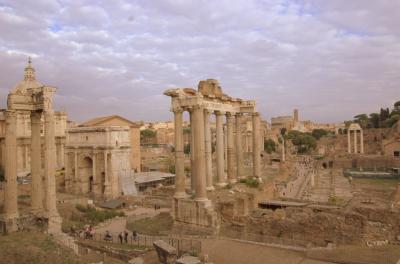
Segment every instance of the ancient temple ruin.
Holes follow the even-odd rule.
[[[260,130],[260,116],[256,109],[255,101],[248,101],[231,97],[223,93],[218,81],[213,79],[198,82],[198,91],[191,88],[168,89],[164,94],[171,97],[172,101],[171,110],[174,114],[175,126],[175,157],[176,189],[174,199],[174,217],[176,221],[193,225],[207,227],[218,227],[217,216],[207,195],[207,190],[214,190],[214,185],[222,187],[229,183],[233,184],[241,177],[245,176],[243,172],[243,158],[241,122],[243,115],[251,115],[253,128],[252,138],[253,160],[253,176],[257,178],[261,177],[260,158],[261,149]],[[191,138],[191,161],[192,165],[191,182],[191,191],[194,195],[194,199],[189,199],[185,189],[183,132],[183,111],[188,111],[190,116]],[[216,162],[217,182],[213,182],[211,133],[210,126],[210,114],[216,114]],[[227,150],[227,174],[225,174],[224,167],[225,160],[224,153],[224,141],[223,116],[226,116]]]
[[[61,220],[56,207],[56,191],[55,180],[56,158],[55,135],[55,114],[53,108],[53,95],[56,91],[55,87],[43,85],[35,79],[35,71],[31,64],[30,58],[25,69],[24,80],[17,84],[13,90],[9,93],[7,100],[7,109],[5,113],[6,128],[5,129],[5,153],[4,157],[5,177],[5,188],[4,211],[2,214],[0,222],[0,231],[5,232],[11,232],[19,230],[21,216],[18,209],[17,159],[17,136],[19,128],[16,117],[20,114],[30,114],[31,130],[31,174],[32,178],[31,201],[31,216],[46,221],[48,226],[48,231],[52,233],[59,232],[61,228]],[[42,116],[44,121],[44,159],[42,162],[42,147],[41,140]]]
[[[350,155],[351,153],[358,154],[356,153],[364,154],[364,142],[363,131],[360,125],[356,123],[351,123],[353,124],[350,124],[347,130],[348,152]],[[351,133],[352,133],[354,138],[353,143],[352,145],[351,142]],[[360,149],[358,149],[358,142],[360,146]]]

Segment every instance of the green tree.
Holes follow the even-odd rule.
[[[362,128],[368,128],[370,126],[370,122],[368,116],[365,114],[361,114],[354,116],[354,122],[359,124]]]
[[[152,138],[156,137],[156,131],[149,129],[143,129],[145,130],[141,130],[140,133],[141,139],[146,138]]]
[[[288,134],[287,138],[291,140],[292,144],[296,146],[297,148],[297,152],[300,153],[306,153],[316,148],[317,142],[316,138],[315,138],[309,133],[303,133],[299,131],[290,130]]]
[[[190,154],[190,148],[191,150],[190,145],[191,144],[185,144],[184,147],[184,153],[186,154]]]
[[[372,126],[372,128],[379,128],[380,124],[379,125],[380,121],[380,115],[377,113],[371,113],[369,116],[370,122]]]
[[[323,129],[315,129],[312,131],[312,135],[315,139],[319,140],[322,137],[327,135],[331,133],[327,130]]]
[[[272,139],[268,139],[264,141],[264,148],[267,153],[271,154],[271,153],[276,151],[276,144]]]

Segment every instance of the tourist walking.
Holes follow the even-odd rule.
[[[123,242],[123,235],[121,231],[118,236],[119,240],[122,245]]]
[[[124,242],[127,243],[128,243],[128,233],[125,229],[124,234]]]

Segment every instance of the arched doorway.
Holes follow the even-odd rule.
[[[80,172],[80,177],[82,181],[82,192],[85,194],[91,193],[93,190],[93,162],[91,158],[90,157],[86,157],[81,161]]]

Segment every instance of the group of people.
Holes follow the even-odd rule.
[[[90,225],[85,225],[83,230],[77,230],[77,229],[73,224],[70,228],[70,234],[75,237],[82,237],[86,239],[92,239],[94,236],[95,232],[92,226]]]
[[[126,229],[125,231],[119,233],[118,236],[119,241],[121,244],[126,243],[128,243],[129,233]],[[105,235],[104,238],[105,241],[112,241],[112,236],[108,230],[107,230]],[[135,231],[133,231],[132,234],[132,240],[135,241],[138,239],[138,233]]]

